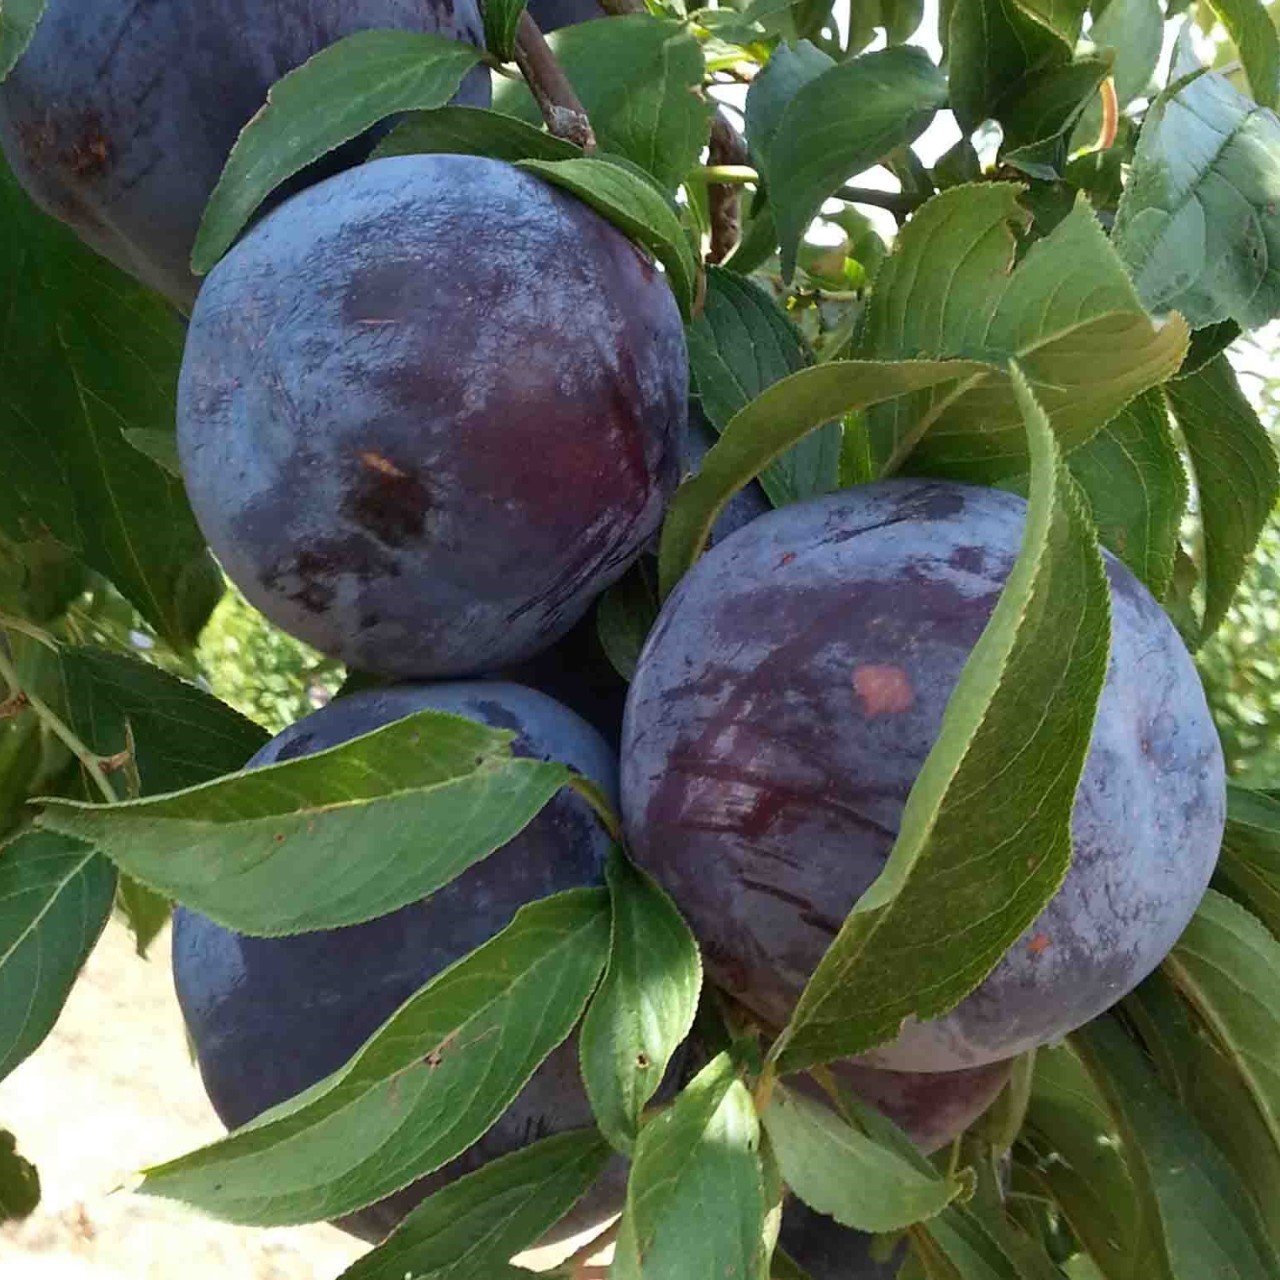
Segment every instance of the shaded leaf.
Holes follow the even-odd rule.
[[[663,195],[647,179],[605,157],[586,157],[557,161],[525,160],[519,166],[573,193],[654,254],[666,269],[668,280],[686,319],[691,313],[698,290],[699,262],[678,217]]]
[[[672,1106],[645,1126],[637,1143],[612,1273],[614,1280],[705,1280],[710,1276],[755,1277],[763,1261],[764,1196],[759,1151],[759,1128],[751,1096],[734,1072],[732,1059],[722,1054],[701,1071]]]
[[[898,46],[841,63],[800,87],[785,108],[759,161],[768,187],[769,199],[782,251],[783,275],[789,279],[794,269],[800,239],[822,204],[847,179],[873,166],[893,149],[916,139],[946,100],[946,80],[921,48]]]
[[[855,906],[812,977],[774,1051],[781,1069],[794,1070],[865,1050],[894,1036],[908,1015],[924,1019],[945,1013],[977,986],[1056,892],[1071,862],[1071,809],[1089,745],[1109,650],[1109,592],[1102,561],[1080,498],[1042,413],[1015,370],[1015,387],[1024,407],[1033,462],[1023,546],[994,610],[949,699],[937,738],[912,788],[886,868]]]
[[[1158,1250],[1150,1276],[1183,1280],[1207,1275],[1229,1280],[1259,1280],[1280,1275],[1280,1264],[1266,1239],[1257,1212],[1230,1165],[1164,1090],[1140,1052],[1112,1017],[1102,1017],[1073,1034],[1072,1041],[1113,1114],[1123,1138],[1126,1158]]]
[[[1178,310],[1195,329],[1233,318],[1245,329],[1259,327],[1280,312],[1280,119],[1238,92],[1224,76],[1209,72],[1187,83],[1184,78],[1158,97],[1148,110],[1133,159],[1130,179],[1118,208],[1113,237],[1115,248],[1127,265],[1145,305],[1153,311]]]
[[[1264,792],[1229,785],[1227,821],[1221,858],[1215,873],[1214,887],[1228,894],[1263,920],[1273,934],[1280,934],[1280,801]]]
[[[1242,62],[1253,98],[1262,107],[1275,108],[1280,87],[1280,37],[1266,7],[1258,0],[1207,0],[1210,6],[1227,31]]]
[[[526,8],[525,0],[482,0],[481,5],[485,36],[485,47],[501,61],[510,62],[515,59],[516,35],[520,19]]]
[[[1159,326],[1145,313],[1118,257],[1084,199],[1045,237],[1034,242],[1019,261],[1015,231],[1025,226],[1026,214],[1018,204],[1018,186],[988,183],[952,188],[929,201],[903,229],[879,273],[865,315],[859,355],[877,359],[960,358],[1019,364],[1064,450],[1076,449],[1137,395],[1176,373],[1186,350],[1187,330],[1176,316]],[[912,470],[983,483],[1025,470],[1026,438],[1018,402],[1008,378],[992,376],[958,393],[950,388],[893,403],[868,414],[868,426],[883,474],[897,470],[909,457]],[[950,271],[937,271],[939,261],[954,264]]]
[[[553,1136],[494,1161],[438,1191],[417,1206],[384,1242],[345,1271],[340,1280],[462,1280],[470,1276],[496,1279],[509,1259],[537,1242],[593,1184],[610,1156],[608,1144],[595,1131],[576,1131]]]
[[[1031,176],[1052,181],[1064,171],[1072,132],[1110,70],[1109,61],[1098,58],[1083,58],[1044,71],[1021,94],[1002,109],[1001,116],[1004,130],[1002,160]]]
[[[597,629],[601,644],[612,666],[628,683],[632,678],[645,640],[657,616],[658,602],[643,561],[601,595],[597,608]]]
[[[351,140],[385,118],[405,111],[442,107],[455,95],[465,75],[481,61],[478,49],[437,35],[400,30],[365,30],[339,40],[279,80],[269,92],[267,103],[242,131],[208,203],[192,253],[192,268],[198,275],[209,271],[232,245],[260,204],[278,185],[336,147]]]
[[[733,495],[812,431],[850,411],[927,387],[958,384],[988,376],[988,366],[966,361],[905,362],[835,361],[795,373],[768,388],[732,419],[718,442],[708,451],[698,472],[684,481],[670,505],[663,528],[659,559],[662,594],[667,595],[704,549],[718,517]]]
[[[116,880],[114,869],[88,845],[57,835],[28,831],[0,849],[0,1080],[36,1049],[52,1029],[81,967],[94,947],[109,915]]]
[[[3,0],[0,4],[0,82],[5,78],[21,56],[33,36],[46,8],[47,0]]]
[[[36,1168],[19,1154],[14,1136],[6,1131],[0,1131],[0,1224],[26,1218],[38,1207],[41,1195],[40,1181]]]
[[[569,1035],[601,973],[608,947],[608,908],[603,890],[577,890],[526,906],[497,937],[437,976],[393,1014],[348,1064],[298,1097],[276,1107],[216,1144],[146,1171],[141,1192],[186,1202],[228,1221],[252,1225],[291,1224],[336,1217],[368,1205],[436,1169],[474,1143],[508,1107],[543,1060]]]
[[[965,1189],[964,1181],[927,1172],[844,1121],[830,1109],[782,1085],[776,1086],[762,1119],[785,1181],[807,1205],[849,1227],[874,1233],[895,1231],[938,1214]]]
[[[1084,14],[1088,6],[1088,0],[1016,0],[1020,9],[1051,32],[1068,47],[1073,46],[1079,37]]]
[[[400,155],[441,153],[485,156],[512,162],[528,159],[562,160],[582,155],[580,148],[520,119],[493,111],[461,106],[447,106],[435,110],[412,113],[385,138],[375,151],[374,158]]]
[[[752,152],[757,156],[766,155],[787,108],[798,92],[808,83],[836,66],[835,59],[806,40],[800,40],[793,44],[783,43],[778,45],[763,68],[753,79],[746,95],[744,113],[745,138]]]
[[[549,35],[549,41],[589,115],[600,149],[625,157],[654,177],[665,190],[673,191],[696,162],[710,135],[710,107],[698,94],[705,71],[701,46],[682,23],[641,13],[574,24]],[[525,86],[508,81],[496,87],[495,107],[537,124],[541,115]]]
[[[170,900],[129,877],[123,875],[118,878],[116,893],[116,902],[134,939],[136,954],[145,959],[152,944],[160,934],[169,920],[172,908]]]
[[[703,972],[697,944],[672,901],[616,847],[606,868],[612,907],[612,941],[607,971],[584,1019],[580,1040],[582,1076],[601,1130],[615,1147],[629,1152],[635,1140],[643,1109],[656,1092],[672,1058],[694,1024]]]
[[[1151,84],[1163,45],[1164,17],[1157,0],[1110,0],[1092,24],[1088,38],[1098,50],[1110,55],[1118,105],[1122,108],[1146,93]],[[1089,140],[1097,135],[1096,123]],[[1097,120],[1100,124],[1100,111],[1096,111]]]
[[[375,918],[428,895],[512,839],[572,776],[566,765],[510,755],[513,734],[445,713],[424,711],[328,750],[153,799],[101,806],[50,800],[39,820],[45,827],[89,840],[133,877],[240,933],[270,936],[337,927]]]
[[[1167,384],[1166,396],[1189,453],[1199,498],[1203,543],[1203,572],[1205,595],[1202,638],[1209,636],[1223,621],[1264,526],[1280,496],[1280,470],[1271,440],[1245,396],[1225,355],[1219,355],[1191,375]]]
[[[703,312],[688,326],[687,335],[692,379],[704,411],[717,430],[723,431],[734,416],[772,384],[812,363],[811,354],[800,333],[762,287],[732,271],[712,266],[707,271],[707,286]],[[760,477],[760,483],[776,507],[831,491],[837,486],[842,430],[837,420],[808,435],[769,466]]]
[[[0,161],[0,297],[22,302],[8,307],[0,334],[0,380],[6,391],[0,406],[0,448],[6,460],[0,480],[0,531],[19,543],[50,534],[89,566],[108,578],[166,640],[180,650],[190,647],[221,594],[220,575],[209,576],[211,563],[180,483],[126,441],[124,430],[172,430],[184,327],[169,305],[82,245],[73,234],[34,207]]]

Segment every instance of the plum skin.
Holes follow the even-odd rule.
[[[204,209],[240,132],[264,103],[273,83],[337,40],[365,29],[390,28],[433,33],[483,46],[483,25],[477,0],[279,0],[252,6],[230,0],[150,0],[125,5],[119,0],[51,0],[30,45],[0,90],[0,145],[21,185],[43,210],[70,226],[89,246],[188,311],[198,289],[188,261]],[[489,72],[480,67],[467,75],[455,101],[484,108],[490,103]],[[300,180],[364,158],[368,140],[343,148]]]
[[[702,941],[709,973],[764,1020],[781,1026],[849,910],[881,871],[895,838],[905,799],[933,740],[964,661],[988,620],[1020,546],[1026,507],[1016,495],[938,481],[910,480],[864,486],[771,513],[719,544],[694,567],[669,599],[643,653],[628,699],[623,750],[623,815],[635,857],[669,889]],[[1221,752],[1192,662],[1159,605],[1119,561],[1107,555],[1114,628],[1108,674],[1073,815],[1074,862],[1059,892],[983,983],[946,1016],[927,1022],[908,1020],[897,1038],[865,1055],[869,1064],[911,1071],[953,1070],[1006,1058],[1059,1037],[1111,1006],[1159,963],[1188,921],[1210,879],[1224,824],[1225,782]]]
[[[380,159],[308,189],[265,218],[210,274],[194,311],[180,380],[177,441],[192,506],[212,548],[248,598],[281,627],[358,670],[396,677],[443,678],[498,670],[531,656],[563,636],[648,544],[674,485],[687,412],[687,364],[681,320],[669,288],[649,258],[589,207],[512,166],[473,156],[431,155]]]
[[[548,33],[569,26],[606,17],[606,11],[594,0],[532,0],[527,7],[530,14],[543,32]]]
[[[601,884],[610,841],[584,800],[563,790],[514,840],[423,901],[361,925],[278,938],[244,938],[183,907],[174,913],[173,968],[176,991],[210,1100],[227,1127],[237,1127],[341,1067],[389,1016],[435,974],[490,939],[528,902],[580,886]],[[516,754],[561,760],[616,794],[616,757],[590,726],[548,697],[513,684],[485,681],[397,687],[344,697],[290,727],[263,748],[246,767],[259,767],[321,751],[422,709],[433,708],[516,731]],[[595,1124],[578,1070],[576,1036],[552,1052],[497,1124],[463,1155],[407,1188],[338,1222],[345,1229],[372,1242],[382,1239],[424,1196],[495,1158],[553,1133]],[[555,1232],[558,1239],[573,1235],[621,1208],[626,1169],[617,1161]]]

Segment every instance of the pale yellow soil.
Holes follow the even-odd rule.
[[[0,1126],[16,1133],[22,1153],[40,1166],[44,1195],[40,1209],[24,1223],[0,1228],[0,1278],[16,1280],[334,1280],[366,1247],[328,1226],[266,1230],[243,1229],[208,1221],[166,1202],[114,1191],[133,1171],[206,1142],[222,1134],[188,1054],[167,964],[167,936],[156,943],[149,962],[138,960],[123,929],[113,923],[89,963],[56,1029],[38,1052],[0,1085]]]

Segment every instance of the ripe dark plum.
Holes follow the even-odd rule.
[[[763,488],[755,481],[735,494],[720,515],[713,529],[710,544],[714,545],[750,522],[774,509]],[[684,471],[688,474],[699,470],[707,453],[720,437],[696,402],[691,402],[684,458]]]
[[[340,38],[371,28],[393,28],[433,33],[482,45],[483,27],[477,0],[273,0],[269,3],[222,0],[51,0],[32,42],[0,90],[0,145],[19,181],[40,207],[70,226],[90,246],[188,311],[198,288],[188,264],[202,213],[241,130],[262,106],[273,83]],[[490,105],[490,72],[478,67],[466,79],[455,101],[472,107]],[[368,141],[342,149],[301,181],[364,157]]]
[[[782,1024],[847,913],[879,874],[894,843],[905,799],[934,740],[963,664],[987,622],[1020,547],[1027,504],[1010,494],[925,479],[863,486],[765,515],[718,545],[693,568],[669,599],[644,649],[629,697],[623,749],[623,810],[634,854],[671,892],[702,941],[710,975],[767,1022]],[[1221,751],[1193,664],[1159,604],[1117,560],[1107,555],[1114,628],[1109,668],[1073,818],[1074,862],[1059,892],[978,989],[940,1020],[906,1022],[899,1037],[866,1055],[872,1065],[912,1071],[952,1070],[1007,1058],[1065,1034],[1113,1004],[1156,966],[1181,932],[1202,896],[1217,856],[1224,822],[1225,786]]]
[[[875,1237],[848,1228],[793,1198],[785,1205],[778,1246],[814,1280],[895,1280],[906,1253],[905,1246],[899,1246],[890,1262],[876,1262],[871,1253]]]
[[[543,32],[551,32],[567,26],[605,17],[606,13],[596,0],[533,0],[527,6],[531,15]]]
[[[494,936],[530,901],[576,887],[601,883],[610,841],[584,801],[566,790],[553,799],[518,837],[427,899],[360,926],[275,938],[243,937],[181,907],[174,915],[173,958],[175,985],[209,1098],[228,1127],[239,1126],[338,1069],[403,1002],[440,971]],[[616,757],[590,726],[550,698],[521,686],[489,681],[395,687],[344,697],[287,729],[253,758],[252,768],[322,751],[424,708],[442,710],[515,731],[517,753],[566,762],[613,794],[616,790]],[[570,1039],[549,1057],[494,1128],[466,1153],[411,1187],[340,1222],[345,1229],[372,1241],[383,1238],[423,1196],[497,1157],[549,1134],[595,1123],[578,1072],[575,1039]],[[557,1232],[567,1237],[620,1209],[626,1171],[613,1165]]]
[[[669,287],[648,257],[589,207],[511,165],[471,156],[431,155],[377,160],[311,187],[268,216],[210,273],[193,315],[180,382],[178,440],[188,492],[210,545],[244,593],[278,625],[358,669],[390,676],[443,677],[498,670],[528,658],[566,633],[648,544],[675,481],[686,417],[687,365],[681,320]]]

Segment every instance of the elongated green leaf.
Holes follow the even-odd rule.
[[[33,36],[46,7],[47,0],[0,0],[0,81],[5,78],[21,56]]]
[[[573,144],[512,116],[471,107],[448,106],[434,110],[414,113],[394,129],[375,151],[375,158],[415,154],[463,154],[484,156],[513,162],[528,159],[555,161],[581,156],[581,149]]]
[[[1247,329],[1260,326],[1280,312],[1280,119],[1238,92],[1224,76],[1209,72],[1189,82],[1180,80],[1148,109],[1133,161],[1131,177],[1119,206],[1113,236],[1115,247],[1129,268],[1144,303],[1153,311],[1178,310],[1195,329],[1231,318]]]
[[[1035,242],[1015,267],[1016,232],[1027,220],[1014,185],[989,183],[952,188],[931,200],[906,224],[879,273],[868,307],[858,355],[871,359],[961,358],[996,362],[1017,361],[1066,452],[1080,447],[1135,396],[1176,373],[1187,348],[1187,326],[1177,317],[1157,326],[1144,311],[1120,261],[1084,200],[1045,237]],[[959,395],[944,388],[887,405],[868,414],[868,429],[883,472],[892,472],[908,461],[913,470],[985,483],[1026,469],[1026,438],[1019,404],[1008,379],[988,379]],[[937,263],[954,264],[949,271],[937,270]]]
[[[752,152],[759,157],[767,154],[786,110],[800,89],[835,66],[835,60],[806,39],[790,44],[779,44],[760,73],[751,81],[746,97],[744,119],[746,140]]]
[[[481,7],[485,33],[485,47],[497,58],[507,63],[515,59],[516,34],[520,19],[526,8],[525,0],[482,0]]]
[[[1001,119],[1004,130],[1002,160],[1031,176],[1051,181],[1060,176],[1065,167],[1072,132],[1110,70],[1109,60],[1101,58],[1082,58],[1042,72],[1001,110]]]
[[[800,87],[783,111],[765,151],[759,157],[781,246],[784,277],[791,278],[801,237],[823,203],[848,178],[873,166],[894,148],[911,142],[924,130],[946,99],[946,80],[922,49],[909,46],[900,46],[864,55],[838,65]]]
[[[192,252],[192,267],[198,273],[207,272],[227,252],[263,199],[287,178],[385,118],[404,111],[442,107],[455,95],[464,77],[481,59],[474,47],[436,35],[399,30],[367,30],[338,41],[274,84],[266,105],[242,132],[210,199]]]
[[[446,1163],[476,1141],[511,1103],[544,1058],[569,1035],[604,967],[609,933],[607,901],[603,890],[576,890],[528,906],[495,938],[439,975],[400,1008],[347,1065],[295,1099],[282,1104],[220,1142],[146,1172],[141,1192],[182,1201],[229,1221],[253,1225],[301,1223],[339,1216],[370,1204]]]
[[[1266,793],[1235,786],[1228,786],[1228,815],[1222,853],[1214,879],[1214,887],[1229,895],[1263,920],[1274,934],[1280,934],[1280,801]]]
[[[511,733],[440,712],[424,711],[330,750],[150,800],[103,807],[51,800],[40,820],[45,827],[90,841],[133,877],[239,932],[269,936],[336,927],[374,918],[426,896],[514,837],[570,778],[568,766],[510,755]]]
[[[40,1181],[36,1168],[19,1154],[14,1136],[6,1131],[0,1131],[0,1224],[28,1217],[39,1204],[41,1194]]]
[[[1118,105],[1123,108],[1136,98],[1145,94],[1151,83],[1163,44],[1164,18],[1157,0],[1111,0],[1092,24],[1088,38],[1099,51],[1110,55]],[[1096,127],[1090,141],[1096,136]]]
[[[1218,628],[1230,605],[1262,531],[1280,495],[1280,470],[1271,440],[1245,396],[1225,355],[1219,355],[1188,377],[1175,380],[1166,387],[1169,404],[1187,447],[1199,495],[1203,534],[1205,598],[1202,639]]]
[[[1015,369],[1015,388],[1024,406],[1033,465],[1023,546],[988,625],[972,651],[946,709],[939,734],[909,795],[894,848],[881,875],[855,906],[811,979],[775,1051],[782,1069],[795,1069],[859,1052],[894,1036],[906,1016],[933,1017],[949,1010],[981,981],[1055,893],[1070,864],[1070,816],[1109,656],[1109,594],[1101,559],[1074,481],[1062,462],[1045,418]]]
[[[1164,966],[1166,974],[1209,1030],[1221,1051],[1246,1083],[1273,1142],[1280,1149],[1280,1012],[1274,1001],[1276,978],[1280,971],[1280,944],[1260,921],[1229,899],[1210,889]]]
[[[1141,1052],[1112,1017],[1099,1018],[1074,1034],[1072,1041],[1113,1114],[1123,1138],[1126,1158],[1157,1245],[1156,1268],[1143,1274],[1177,1280],[1211,1276],[1225,1280],[1273,1280],[1280,1272],[1280,1262],[1266,1239],[1258,1215],[1230,1165],[1161,1086]]]
[[[115,870],[90,847],[58,835],[29,832],[0,848],[0,1080],[38,1047],[53,1027],[79,971],[95,945],[108,918],[115,886]]]
[[[911,1233],[926,1261],[926,1271],[931,1280],[936,1276],[948,1280],[1042,1280],[1041,1276],[1021,1265],[1017,1252],[1009,1247],[1009,1241],[993,1230],[991,1224],[959,1205],[952,1205]]]
[[[1188,493],[1186,472],[1171,431],[1166,404],[1158,391],[1150,391],[1137,398],[1101,428],[1090,441],[1067,457],[1068,466],[1087,497],[1101,539],[1160,600],[1171,585],[1181,522],[1186,509]]]
[[[610,1156],[608,1144],[594,1130],[558,1134],[499,1159],[437,1192],[412,1211],[389,1238],[343,1273],[341,1280],[459,1280],[495,1278],[510,1258],[534,1244],[590,1188]]]
[[[966,1188],[961,1180],[927,1172],[843,1121],[831,1109],[779,1084],[762,1118],[785,1181],[807,1205],[847,1226],[872,1233],[895,1231],[937,1215]]]
[[[612,940],[608,969],[584,1021],[580,1041],[582,1075],[600,1127],[613,1145],[628,1152],[635,1141],[642,1110],[657,1090],[673,1054],[689,1033],[697,1010],[702,973],[697,943],[667,895],[617,849],[607,867],[612,907]]]
[[[691,314],[698,287],[699,264],[688,237],[664,195],[645,178],[605,157],[582,158],[557,161],[525,160],[519,165],[556,185],[562,186],[596,209],[628,235],[653,253],[666,269],[668,279],[684,316]]]
[[[731,1059],[723,1054],[708,1064],[670,1108],[644,1127],[637,1144],[612,1274],[614,1280],[705,1280],[710,1276],[755,1277],[763,1264],[763,1225],[765,1208],[759,1148],[759,1127],[750,1093],[735,1075]]]
[[[1146,1273],[1138,1265],[1151,1241],[1144,1239],[1141,1207],[1119,1144],[1119,1136],[1109,1109],[1078,1058],[1069,1047],[1039,1051],[1022,1143],[1035,1158],[1020,1165],[1064,1215],[1070,1228],[1107,1280],[1122,1280]]]
[[[704,75],[703,49],[682,23],[639,13],[575,24],[551,34],[549,41],[588,113],[601,150],[625,157],[654,177],[665,190],[673,192],[697,160],[708,139],[711,109],[698,93]],[[533,123],[541,122],[541,114],[525,86],[506,80],[495,91],[495,106]]]
[[[798,330],[768,294],[756,283],[724,268],[712,267],[707,270],[707,288],[702,312],[687,328],[691,375],[704,411],[717,430],[723,431],[735,415],[772,384],[812,363],[810,350]],[[762,473],[759,481],[776,507],[828,492],[837,486],[842,433],[839,421],[809,434]]]
[[[1226,29],[1237,50],[1247,78],[1252,96],[1261,107],[1275,108],[1280,87],[1280,37],[1266,7],[1258,0],[1209,0],[1210,6]]]
[[[127,876],[119,876],[115,901],[134,939],[136,952],[139,957],[145,958],[150,948],[169,920],[172,908],[170,900]]]
[[[1052,33],[1067,47],[1072,47],[1079,37],[1084,14],[1088,6],[1087,0],[1017,0],[1018,8]]]
[[[773,384],[733,418],[720,439],[705,456],[699,472],[681,484],[664,523],[659,560],[662,591],[666,595],[700,555],[722,510],[736,493],[813,430],[846,413],[928,387],[960,385],[995,375],[989,367],[973,361],[835,361],[798,372]]]
[[[11,300],[0,323],[0,451],[6,460],[0,478],[0,532],[17,542],[50,535],[111,581],[163,637],[182,650],[193,642],[221,594],[221,579],[208,556],[180,482],[129,445],[124,429],[172,430],[184,329],[170,306],[79,243],[72,234],[33,206],[0,160],[0,297]]]

